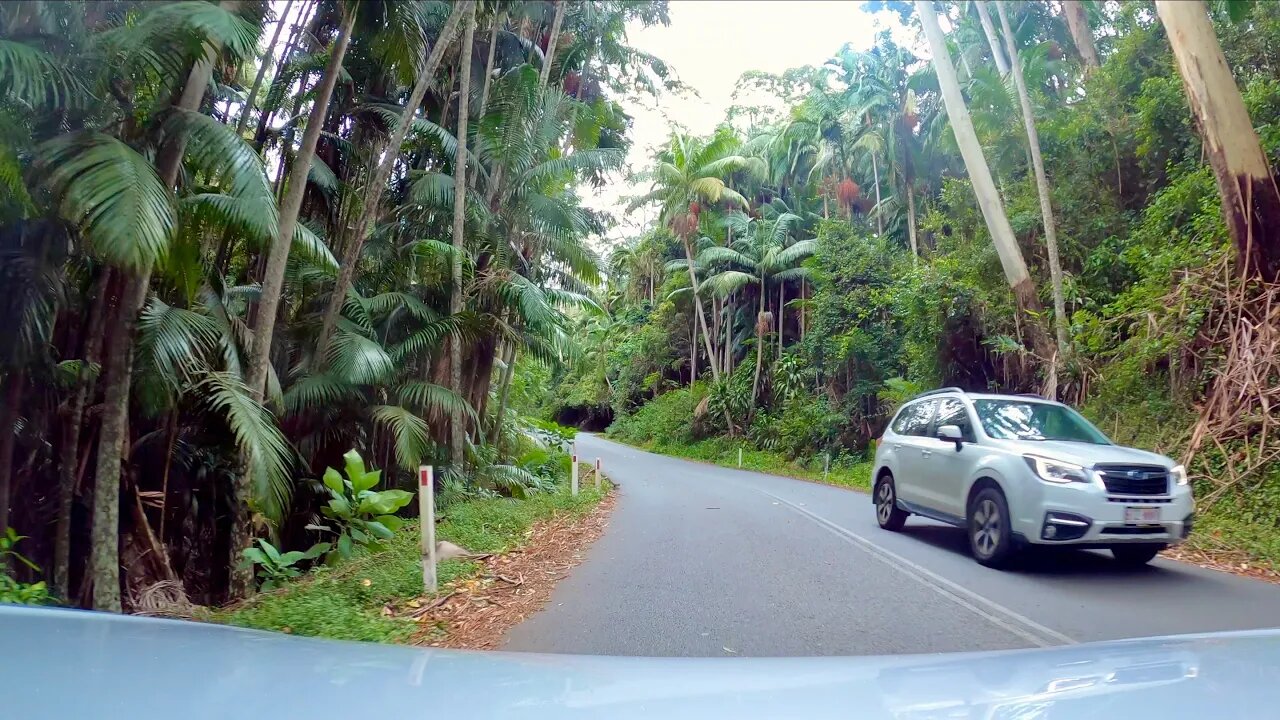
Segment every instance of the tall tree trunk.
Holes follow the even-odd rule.
[[[696,383],[698,375],[698,355],[697,346],[699,334],[697,326],[696,318],[691,318],[691,340],[690,359],[691,363],[690,388]]]
[[[918,260],[919,252],[917,234],[916,218],[913,188],[908,184],[906,188],[907,205],[908,213],[908,232],[910,248],[912,253],[914,263]]]
[[[767,291],[763,276],[760,279],[761,284],[759,298],[759,307],[755,324],[757,356],[753,378],[751,405],[753,411],[757,401],[763,359],[763,351],[765,343],[764,337],[766,326],[766,301]]]
[[[508,402],[509,392],[513,375],[517,349],[514,341],[509,341],[504,348],[504,367],[500,381],[498,410],[493,428],[491,441],[496,447],[499,443],[503,419]]]
[[[23,385],[25,381],[25,369],[20,367],[11,371],[5,379],[5,393],[2,411],[0,411],[0,535],[9,527],[11,495],[12,463],[16,440],[17,420],[19,416]],[[0,572],[5,569],[0,562]]]
[[[870,152],[873,169],[873,179],[875,186],[876,207],[873,209],[876,215],[877,235],[882,237],[883,233],[881,206],[881,201],[880,184],[877,161],[875,152]]]
[[[300,147],[290,170],[287,190],[281,203],[278,232],[267,252],[259,302],[254,318],[247,384],[251,397],[259,401],[263,399],[270,366],[270,357],[274,331],[278,316],[289,252],[296,229],[308,178],[318,140],[323,129],[333,91],[340,73],[355,21],[355,11],[344,16],[324,73],[317,88]],[[252,489],[248,458],[242,458],[235,485],[230,550],[231,580],[230,587],[231,597],[240,597],[248,592],[252,584],[251,568],[240,568],[241,552],[252,544],[252,530],[248,504]]]
[[[987,39],[996,66],[1001,76],[1007,75],[1010,71],[1010,64],[1006,60],[1001,48],[999,40],[991,19],[985,0],[976,0],[973,4],[976,8],[983,31]],[[1010,59],[1016,62],[1016,58],[1011,55]]]
[[[274,56],[274,51],[285,25],[285,20],[294,0],[286,0],[284,7],[277,19],[276,26],[270,41],[264,54],[259,68],[241,111],[236,127],[236,134],[239,135],[243,133],[266,72]]]
[[[1003,3],[997,3],[996,7],[1002,27],[1009,56],[1012,62],[1012,72],[1019,97],[1041,208],[1049,262],[1055,318],[1054,323],[1059,358],[1066,357],[1069,348],[1062,272],[1056,234],[1056,224],[1032,107],[1021,67],[1012,29]]]
[[[1237,250],[1237,270],[1244,277],[1256,275],[1268,283],[1280,280],[1280,195],[1269,164],[1215,34],[1204,3],[1199,0],[1157,0],[1156,9],[1165,28],[1220,192],[1224,220]]]
[[[123,284],[111,334],[112,346],[105,367],[104,393],[95,481],[90,568],[93,585],[93,609],[122,612],[119,555],[119,504],[123,450],[128,437],[128,419],[134,335],[137,319],[147,296],[152,268],[147,267],[127,276]],[[213,62],[219,47],[207,48],[205,55],[193,65],[175,108],[197,112],[212,75]],[[156,169],[163,184],[168,188],[176,186],[185,143],[180,139],[170,143],[159,151]],[[240,0],[222,0],[220,7],[233,12],[239,9]]]
[[[784,336],[785,317],[784,313],[785,299],[785,281],[779,282],[779,293],[777,323],[777,338],[778,348],[777,359],[781,358],[784,348]]]
[[[562,0],[557,0],[546,53],[540,75],[540,88],[545,89],[548,83],[556,50],[558,38],[564,15],[566,3]]]
[[[462,310],[462,254],[465,250],[464,226],[465,222],[466,186],[467,129],[469,117],[469,95],[475,24],[475,3],[469,3],[464,23],[463,42],[459,61],[461,66],[458,118],[457,123],[457,145],[454,166],[454,201],[452,225],[452,246],[450,309],[451,316],[457,317]],[[455,407],[451,414],[451,465],[460,471],[464,464],[463,419],[461,409]],[[452,388],[460,397],[464,396],[461,385],[461,344],[459,335],[453,334],[449,340]]]
[[[916,0],[916,6],[932,55],[949,120],[987,226],[1007,280],[1015,296],[1019,309],[1028,316],[1027,327],[1035,352],[1045,358],[1053,357],[1053,348],[1037,318],[1042,313],[1039,299],[1000,199],[970,118],[931,0]]]
[[[681,238],[683,242],[688,261],[686,265],[688,270],[693,296],[693,300],[697,315],[697,319],[701,329],[706,350],[709,357],[715,356],[711,343],[711,339],[708,333],[704,310],[699,293],[699,285],[694,267],[694,254],[691,243],[686,234],[681,233]],[[720,373],[712,363],[713,382],[720,382]]]
[[[1100,65],[1099,59],[1093,39],[1093,35],[1082,0],[1061,0],[1064,18],[1078,53],[1087,71]]]
[[[55,597],[69,599],[69,568],[72,514],[79,459],[79,444],[84,412],[92,387],[92,365],[96,363],[101,349],[108,302],[108,291],[115,273],[108,267],[100,271],[94,300],[89,310],[89,317],[85,331],[85,343],[81,366],[65,420],[59,454],[59,472],[58,505],[54,542],[54,557],[52,571],[52,590]]]
[[[289,64],[297,50],[313,9],[319,0],[303,0],[297,19],[286,42],[274,75],[278,77]],[[259,151],[264,146],[271,118],[278,108],[264,106],[258,120],[254,135],[254,145]],[[283,162],[283,153],[281,160]]]
[[[419,72],[418,79],[401,115],[391,138],[364,193],[364,203],[343,256],[337,279],[326,310],[317,347],[319,363],[324,364],[327,350],[348,290],[351,285],[364,241],[375,215],[390,174],[399,157],[402,144],[410,129],[414,117],[428,89],[434,81],[434,75],[446,49],[451,43],[463,16],[471,10],[474,0],[454,4],[451,13],[423,67]]]

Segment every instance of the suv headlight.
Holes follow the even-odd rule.
[[[1053,483],[1062,484],[1077,482],[1087,483],[1091,481],[1089,475],[1083,466],[1034,455],[1023,455],[1024,459],[1035,474],[1042,480]]]
[[[1168,472],[1178,486],[1183,486],[1188,485],[1189,481],[1187,471],[1183,465],[1178,464]]]

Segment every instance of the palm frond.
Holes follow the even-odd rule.
[[[392,357],[375,341],[345,328],[340,328],[336,332],[329,346],[326,359],[333,375],[356,385],[374,384],[391,375],[395,368]]]
[[[703,281],[703,286],[720,296],[723,297],[748,285],[758,283],[759,279],[757,276],[734,270],[728,270],[709,277]]]
[[[414,471],[429,453],[431,444],[427,422],[403,407],[386,405],[371,407],[370,414],[375,423],[382,426],[391,433],[394,439],[394,448],[398,464],[407,471]]]
[[[201,398],[212,411],[222,416],[233,435],[239,449],[249,460],[254,491],[251,506],[277,525],[281,522],[292,499],[292,483],[290,471],[294,463],[295,455],[267,409],[252,398],[244,384],[229,373],[211,372],[194,388],[193,396]]]
[[[30,106],[59,107],[78,105],[82,88],[71,73],[47,53],[23,43],[0,38],[0,96],[14,98]]]
[[[214,318],[186,309],[172,306],[153,296],[140,315],[138,322],[138,351],[145,364],[156,367],[176,386],[182,386],[192,369],[208,354],[217,348],[221,335],[221,329]]]
[[[64,219],[80,227],[97,255],[112,264],[139,270],[148,268],[167,252],[176,221],[176,213],[172,197],[147,159],[122,142],[107,135],[86,132],[60,136],[36,148],[38,171],[45,185],[58,200],[60,213]]]
[[[237,197],[260,200],[272,196],[261,157],[247,141],[235,132],[233,127],[222,123],[203,113],[174,109],[163,124],[163,131],[167,138],[185,138],[185,163],[199,174],[205,176],[209,184],[225,187],[227,193]],[[264,205],[264,211],[273,210],[275,205]]]
[[[355,387],[345,380],[330,374],[304,376],[294,381],[283,394],[283,405],[287,416],[292,416],[300,413],[338,405],[360,398],[360,393]]]
[[[402,385],[397,392],[400,402],[430,412],[437,412],[450,415],[456,411],[466,415],[474,422],[478,422],[478,415],[467,400],[446,387],[423,381],[411,381]]]

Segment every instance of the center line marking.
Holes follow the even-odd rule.
[[[873,558],[891,567],[1009,632],[1040,647],[1048,647],[1060,644],[1076,644],[1076,640],[1032,620],[1006,607],[988,599],[872,542],[864,537],[786,499],[764,490],[759,491],[773,498],[867,553]]]

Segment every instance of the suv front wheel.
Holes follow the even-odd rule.
[[[998,488],[988,487],[978,492],[969,505],[967,523],[968,532],[972,554],[978,563],[988,567],[999,568],[1007,565],[1014,553],[1014,544],[1010,526],[1008,506],[1003,494]]]

